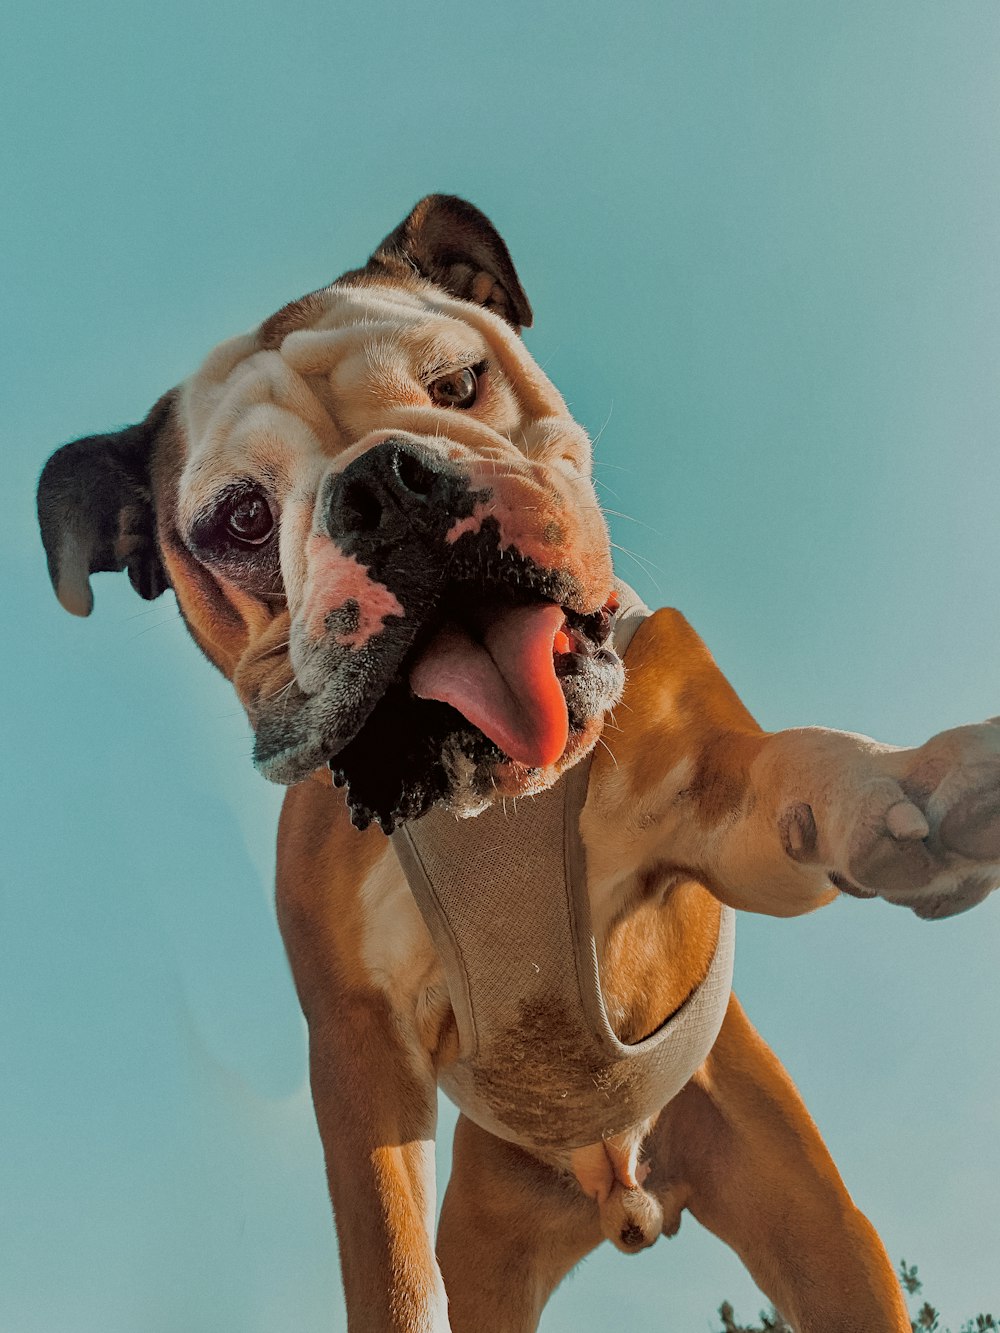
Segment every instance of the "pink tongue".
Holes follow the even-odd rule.
[[[553,666],[553,640],[563,624],[564,614],[558,606],[548,603],[504,610],[485,629],[482,644],[475,642],[466,630],[455,624],[443,626],[411,670],[410,685],[417,697],[449,703],[492,740],[513,760],[528,767],[545,767],[559,759],[568,741],[568,717],[565,699]]]

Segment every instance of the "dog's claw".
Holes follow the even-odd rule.
[[[928,836],[930,829],[927,820],[918,807],[908,800],[904,800],[893,806],[886,813],[886,827],[893,838],[897,841],[921,840]]]

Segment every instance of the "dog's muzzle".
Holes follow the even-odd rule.
[[[526,772],[557,765],[572,738],[616,700],[622,681],[620,660],[604,645],[611,627],[607,609],[586,613],[579,584],[566,568],[545,568],[502,537],[492,488],[473,485],[462,466],[418,441],[394,436],[377,442],[325,482],[317,502],[306,605],[293,625],[290,652],[296,680],[277,708],[262,713],[257,726],[255,759],[266,777],[295,783],[326,762],[348,787],[356,815],[378,818],[384,827],[419,814],[454,789],[456,765],[486,775],[498,765],[512,762]]]

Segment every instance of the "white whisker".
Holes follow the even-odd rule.
[[[597,742],[603,746],[610,756],[616,768],[618,767],[618,762],[612,750],[603,739],[604,738],[599,737]]]
[[[663,569],[619,544],[611,542],[611,547],[632,559],[647,575],[654,584],[658,593],[662,594],[662,589],[652,570],[656,570],[662,574],[666,574]]]

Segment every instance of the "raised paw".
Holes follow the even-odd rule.
[[[1000,719],[943,732],[915,750],[894,750],[845,733],[814,731],[789,732],[783,787],[809,796],[783,805],[777,823],[787,856],[801,863],[823,865],[833,886],[857,897],[879,897],[911,908],[919,917],[938,918],[968,910],[1000,885]]]

